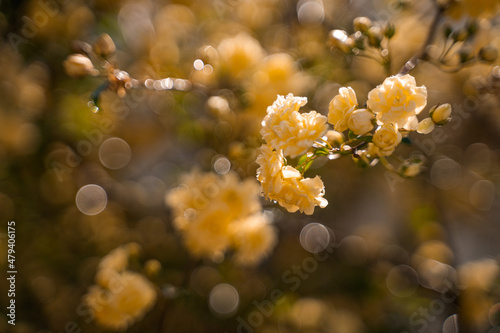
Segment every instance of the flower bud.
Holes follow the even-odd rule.
[[[472,37],[476,34],[479,29],[479,26],[477,21],[473,20],[467,22],[466,28],[468,36],[468,37]]]
[[[369,18],[365,17],[356,17],[353,21],[353,26],[355,31],[359,31],[363,33],[365,33],[371,28],[373,24],[371,20]]]
[[[490,45],[486,45],[480,49],[479,54],[478,54],[481,60],[488,62],[493,62],[497,59],[498,55],[498,51],[495,46]]]
[[[472,59],[471,52],[470,48],[464,47],[460,49],[458,53],[459,55],[459,59],[461,64],[463,64],[467,62]]]
[[[417,132],[421,134],[428,134],[432,132],[434,130],[435,126],[435,125],[432,119],[430,117],[424,119],[419,123],[417,128]]]
[[[452,34],[453,33],[453,29],[450,23],[448,22],[447,21],[444,25],[443,31],[445,38],[449,38]]]
[[[383,39],[383,35],[382,31],[379,27],[375,27],[375,26],[369,29],[367,33],[368,39],[369,42],[371,46],[376,47],[380,47],[380,45]]]
[[[83,55],[79,54],[72,54],[66,58],[63,64],[65,70],[68,75],[74,77],[78,78],[79,77],[83,77],[88,75],[94,70],[94,66],[89,58]]]
[[[111,55],[116,52],[116,47],[113,41],[109,35],[105,33],[101,34],[93,45],[94,52],[98,55],[104,58],[105,58]]]
[[[389,39],[390,39],[395,35],[396,31],[395,25],[391,23],[387,23],[384,27],[384,36]]]
[[[450,104],[446,103],[447,104],[438,105],[433,107],[430,112],[430,117],[435,124],[440,126],[446,124],[451,118],[451,113],[452,109]]]
[[[467,38],[469,34],[468,31],[462,28],[462,29],[457,30],[453,32],[453,40],[456,42],[463,41]]]
[[[325,137],[326,135],[326,140],[329,143],[333,146],[338,146],[344,142],[345,140],[343,134],[337,131],[334,130],[330,130],[326,132]]]
[[[331,30],[328,34],[327,40],[327,44],[331,47],[339,47],[339,44],[344,42],[348,37],[347,33],[345,31],[337,29],[333,29],[335,30]]]
[[[144,269],[148,277],[154,277],[158,274],[162,267],[161,263],[157,260],[155,259],[151,259],[147,261],[146,261],[144,265]]]
[[[359,135],[365,135],[373,129],[373,125],[372,121],[374,117],[373,113],[365,109],[358,109],[353,112],[350,117],[348,123],[348,127],[354,134]]]
[[[360,50],[364,50],[366,47],[365,48],[366,40],[366,36],[361,33],[359,31],[354,34],[355,47]]]
[[[399,175],[403,177],[408,178],[414,177],[421,173],[421,172],[423,168],[424,159],[419,157],[415,157],[415,158],[408,160],[404,161],[401,165],[398,170]]]

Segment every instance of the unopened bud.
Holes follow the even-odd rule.
[[[469,37],[473,37],[477,32],[479,28],[478,23],[478,22],[474,20],[470,20],[472,21],[467,22],[466,28],[468,36]]]
[[[98,55],[104,58],[105,58],[111,55],[116,52],[116,47],[113,41],[109,35],[105,33],[99,36],[99,37],[93,45],[94,52]]]
[[[498,51],[497,48],[491,45],[486,45],[480,49],[479,54],[478,54],[481,60],[488,62],[493,62],[497,59],[498,55]]]
[[[368,40],[371,46],[376,47],[380,47],[380,45],[383,39],[383,35],[382,30],[378,27],[372,27],[367,31]]]
[[[449,38],[452,34],[453,33],[453,29],[450,23],[448,22],[447,21],[444,25],[443,31],[445,38]]]
[[[353,26],[355,31],[359,31],[363,33],[366,33],[373,25],[372,21],[369,18],[365,17],[356,17],[353,21]]]
[[[469,48],[465,47],[463,48],[462,48],[458,51],[459,59],[461,64],[465,64],[467,62],[472,59],[471,51]]]
[[[423,119],[418,125],[417,128],[417,132],[421,134],[428,134],[434,130],[435,126],[435,125],[431,118],[429,118],[431,117]]]
[[[333,146],[338,146],[344,142],[345,140],[343,134],[337,131],[333,130],[329,130],[326,134],[326,140]]]
[[[462,28],[453,32],[453,40],[456,42],[464,41],[468,36],[469,34],[467,30]]]
[[[125,245],[130,257],[138,257],[141,251],[141,247],[138,243],[134,242],[131,242]]]
[[[403,177],[408,178],[414,177],[421,173],[421,172],[423,168],[424,159],[419,157],[417,157],[412,159],[404,161],[401,165],[398,170],[399,175]]]
[[[440,126],[445,124],[448,123],[451,118],[451,114],[452,110],[450,104],[446,103],[447,104],[438,105],[433,107],[430,112],[430,117],[435,124]]]
[[[387,23],[384,27],[384,34],[386,38],[390,39],[395,35],[396,31],[395,25],[391,23]]]
[[[343,30],[336,29],[331,31],[328,34],[328,38],[327,42],[330,47],[336,47],[340,49],[341,47],[346,41],[349,37],[345,31]]]
[[[144,265],[144,269],[146,273],[149,277],[154,277],[158,274],[162,267],[161,263],[158,260],[154,259],[149,259]]]
[[[360,50],[364,50],[365,48],[366,40],[366,36],[361,33],[359,31],[354,34],[355,47]]]
[[[63,64],[65,70],[68,75],[74,77],[83,77],[89,75],[94,70],[94,66],[89,58],[83,55],[79,54],[72,54],[66,58]]]

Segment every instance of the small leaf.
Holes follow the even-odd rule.
[[[317,148],[314,150],[314,154],[317,156],[325,156],[329,155],[329,150],[327,148],[323,147],[321,148]]]
[[[355,135],[354,132],[351,130],[349,130],[348,134],[348,138],[352,140],[352,139],[356,139],[357,137],[356,133]]]

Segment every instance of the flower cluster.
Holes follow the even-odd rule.
[[[84,302],[94,314],[97,323],[108,329],[119,330],[124,330],[135,322],[141,319],[147,311],[149,311],[156,301],[157,296],[154,285],[142,275],[133,271],[127,270],[129,256],[137,252],[138,244],[131,243],[117,248],[104,257],[99,263],[96,278],[96,285],[91,286],[88,292],[84,297]]]
[[[417,117],[427,104],[427,91],[425,86],[417,86],[415,78],[408,74],[387,77],[383,83],[369,92],[366,107],[359,107],[355,91],[350,87],[341,87],[337,95],[330,101],[328,118],[314,111],[307,113],[298,113],[299,108],[307,103],[306,97],[279,96],[272,106],[268,107],[266,116],[262,122],[261,134],[266,143],[261,146],[257,162],[260,166],[257,171],[257,178],[261,184],[263,194],[266,198],[277,202],[291,212],[299,211],[308,214],[313,214],[315,206],[325,207],[328,203],[324,197],[324,186],[319,176],[312,178],[304,178],[304,173],[316,157],[329,155],[332,159],[343,155],[351,155],[361,166],[375,165],[379,160],[389,169],[404,177],[412,177],[418,174],[423,162],[420,158],[413,158],[403,162],[399,168],[394,168],[386,159],[410,133],[416,131],[421,134],[431,133],[435,125],[443,125],[449,121],[451,113],[450,104],[438,105],[430,110],[430,116],[420,122]],[[286,157],[293,159],[300,156],[297,167],[290,166]],[[328,131],[327,121],[333,125],[334,130]],[[347,132],[348,141],[345,141],[343,132]]]
[[[309,215],[313,213],[315,206],[326,207],[328,203],[323,197],[324,193],[324,186],[319,176],[312,178],[304,178],[302,173],[297,169],[285,164],[287,156],[293,158],[306,153],[312,147],[316,140],[320,139],[327,130],[326,117],[314,111],[307,113],[298,113],[299,108],[307,103],[307,99],[302,97],[295,97],[290,93],[288,96],[278,96],[277,100],[267,110],[267,114],[262,123],[261,135],[268,142],[261,147],[257,162],[260,166],[257,172],[257,177],[261,184],[264,196],[271,200],[275,200],[290,212],[300,211]]]
[[[274,246],[276,241],[276,231],[262,210],[259,198],[259,189],[255,181],[249,179],[241,182],[236,174],[231,172],[221,176],[211,173],[202,173],[194,171],[181,177],[182,184],[168,193],[166,197],[166,203],[172,210],[174,217],[174,225],[182,235],[186,246],[190,253],[197,257],[205,257],[217,261],[223,260],[225,251],[232,248],[235,252],[235,260],[242,265],[252,265],[257,263],[267,255]]]

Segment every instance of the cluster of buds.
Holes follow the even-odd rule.
[[[358,17],[353,20],[354,33],[350,35],[344,30],[335,29],[329,32],[328,37],[328,45],[332,48],[338,49],[344,53],[348,54],[352,53],[357,54],[361,51],[365,50],[369,47],[380,49],[384,49],[382,45],[385,38],[388,40],[394,36],[396,31],[394,25],[387,23],[382,26],[375,24],[368,17]]]
[[[384,24],[377,24],[367,17],[358,17],[353,20],[354,32],[349,35],[346,31],[337,29],[331,30],[328,35],[327,43],[331,49],[337,49],[346,54],[360,55],[372,58],[378,61],[389,71],[390,63],[390,56],[388,46],[389,40],[395,35],[396,31],[395,26],[388,22]]]
[[[94,64],[98,64],[104,70],[108,69],[113,66],[108,59],[113,56],[116,51],[116,47],[111,37],[107,34],[101,34],[93,45],[83,42],[77,41],[74,46],[80,52],[69,55],[64,62],[63,66],[67,74],[72,77],[77,78],[88,76],[97,76],[103,73],[97,69]]]
[[[489,63],[493,63],[498,57],[498,51],[496,47],[490,44],[481,47],[477,53],[474,53],[467,43],[474,38],[478,30],[478,23],[472,20],[454,28],[449,22],[443,26],[443,33],[445,41],[441,52],[437,58],[437,65],[441,68],[446,71],[454,72],[459,70],[463,67],[478,61]]]
[[[89,102],[89,106],[93,112],[99,111],[98,102],[101,93],[106,90],[114,92],[121,98],[125,97],[128,90],[136,88],[142,87],[152,90],[175,90],[186,91],[191,89],[192,85],[189,80],[174,78],[168,78],[156,80],[150,79],[140,81],[131,77],[129,73],[118,68],[113,60],[113,57],[116,51],[116,47],[111,37],[107,34],[101,34],[92,45],[85,42],[79,41],[73,43],[78,52],[70,55],[66,58],[63,64],[64,69],[69,76],[76,78],[88,77],[88,76],[105,78],[105,82],[94,91]]]

